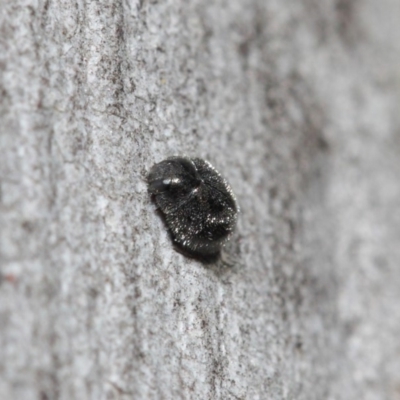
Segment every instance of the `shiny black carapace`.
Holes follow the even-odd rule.
[[[220,251],[221,247],[234,229],[237,221],[238,207],[235,197],[229,184],[215,169],[209,162],[198,158],[172,157],[152,166],[147,178],[149,191],[154,197],[155,202],[161,211],[175,243],[185,251],[195,256],[205,257],[217,255]]]

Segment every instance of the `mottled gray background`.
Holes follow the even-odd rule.
[[[74,0],[0,0],[0,400],[201,399],[400,400],[400,23],[399,0]],[[207,267],[176,252],[146,190],[145,175],[153,163],[177,153],[208,158],[231,183],[242,209],[236,233],[225,250],[224,261]]]

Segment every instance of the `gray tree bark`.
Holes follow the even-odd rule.
[[[0,4],[0,233],[0,400],[94,399],[243,399],[350,400],[400,399],[400,210],[399,66],[400,4],[395,0],[309,0],[284,2],[276,0],[168,0],[102,0],[96,1],[2,0]],[[205,265],[176,252],[148,194],[144,177],[151,166],[169,155],[201,156],[211,161],[230,182],[242,208],[236,232],[224,251],[226,261]]]

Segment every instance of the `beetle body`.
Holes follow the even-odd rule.
[[[228,183],[209,162],[198,158],[172,157],[152,166],[147,178],[149,191],[154,197],[156,204],[164,215],[166,223],[176,244],[193,255],[208,256],[218,254],[222,246],[234,229],[237,221],[238,207],[235,197]]]

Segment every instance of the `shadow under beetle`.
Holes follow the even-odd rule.
[[[182,250],[190,255],[205,258],[217,256],[222,246],[236,226],[237,217],[239,209],[235,197],[229,184],[216,170],[209,162],[199,158],[171,157],[153,166],[147,177],[149,191],[154,197],[155,202],[164,216],[165,221],[174,241]]]

